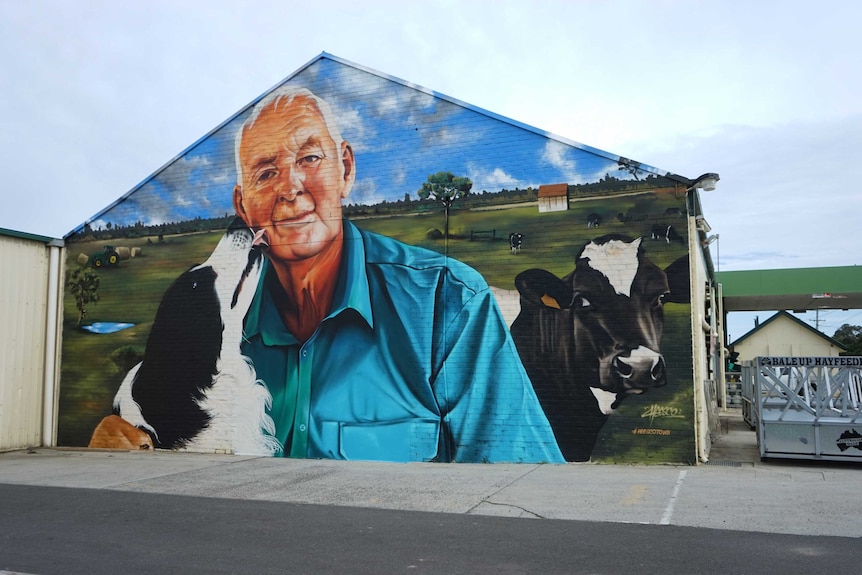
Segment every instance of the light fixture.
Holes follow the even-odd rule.
[[[706,247],[710,245],[714,242],[720,238],[719,234],[714,234],[705,239],[702,243],[703,247]]]
[[[705,233],[709,233],[711,231],[711,227],[702,215],[698,215],[695,219],[697,229]]]
[[[715,173],[705,173],[692,182],[688,189],[690,190],[695,189],[702,189],[705,191],[713,191],[717,188],[717,183],[720,179],[719,174]]]

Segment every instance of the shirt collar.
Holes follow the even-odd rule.
[[[343,220],[343,246],[342,259],[333,300],[332,310],[326,319],[333,317],[348,309],[353,309],[373,328],[373,318],[369,285],[365,263],[365,249],[362,235],[359,229],[347,220]],[[265,345],[291,345],[299,342],[285,327],[275,307],[272,297],[266,288],[268,276],[274,272],[268,258],[264,258],[262,274],[257,287],[255,295],[246,317],[244,332],[246,338],[250,339],[259,333]]]

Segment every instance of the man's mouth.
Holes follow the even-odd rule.
[[[301,225],[313,222],[314,210],[310,210],[294,216],[281,218],[273,221],[273,226],[282,226]]]

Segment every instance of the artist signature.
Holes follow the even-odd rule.
[[[684,418],[684,416],[681,409],[673,407],[656,404],[652,404],[643,411],[641,415],[642,418],[649,418],[651,425],[656,418]]]

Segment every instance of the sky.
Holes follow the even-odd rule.
[[[323,51],[551,133],[693,179],[707,171],[721,174],[717,190],[701,193],[704,214],[718,240],[711,245],[713,260],[720,271],[857,265],[862,191],[862,63],[857,30],[862,4],[855,1],[612,1],[387,1],[307,3],[260,0],[253,2],[187,1],[3,0],[0,6],[0,161],[5,177],[0,227],[60,238],[129,191],[198,140]],[[862,324],[862,310],[824,311],[797,316],[830,335],[843,323]],[[771,313],[731,314],[728,330],[731,341],[751,329],[755,314],[764,321]]]

